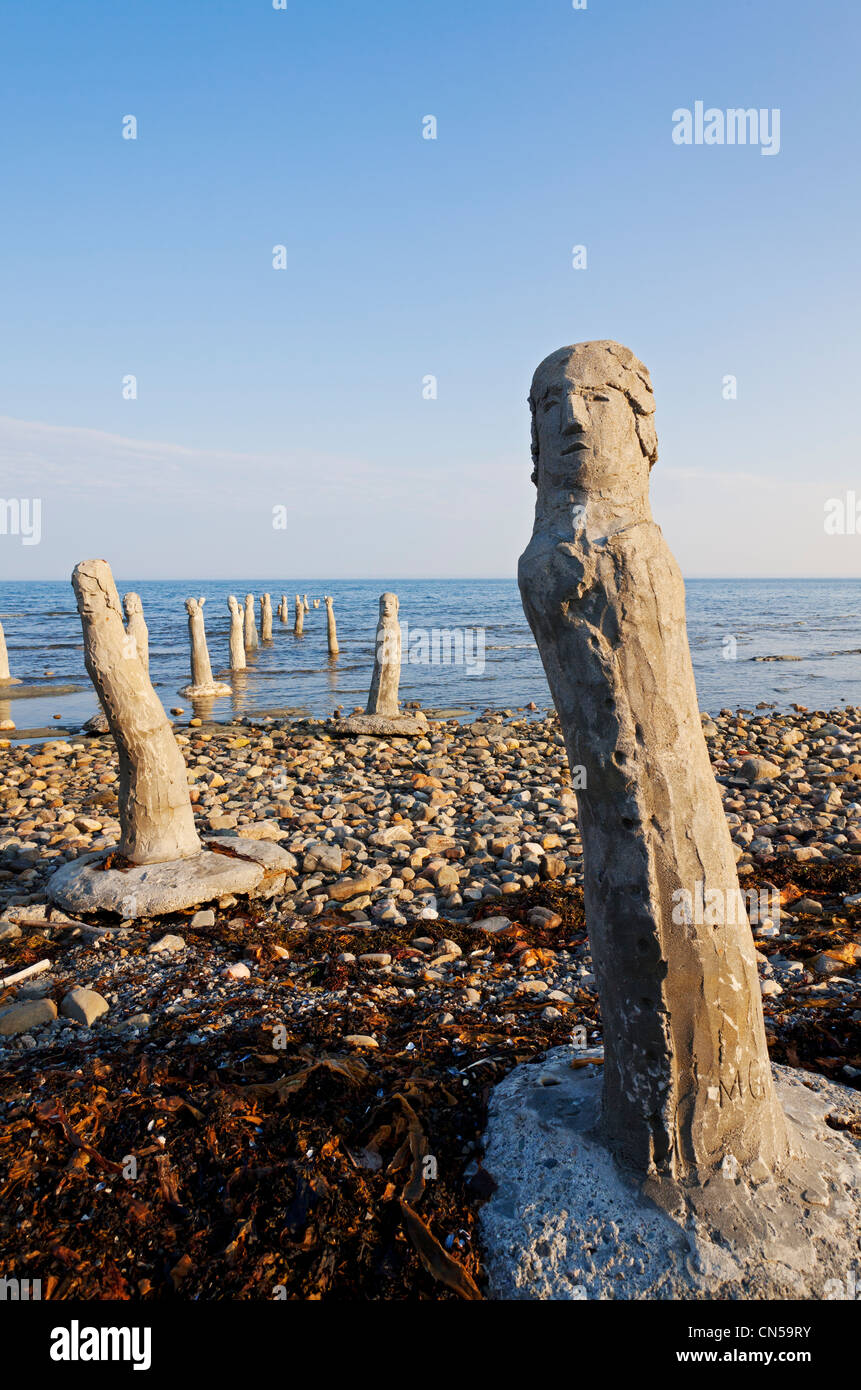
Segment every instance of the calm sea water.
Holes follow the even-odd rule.
[[[425,707],[458,710],[466,719],[486,708],[549,704],[549,694],[538,654],[524,618],[515,581],[308,581],[118,581],[120,594],[132,588],[141,594],[150,634],[151,677],[166,707],[191,705],[177,693],[190,679],[185,597],[206,595],[206,628],[214,673],[228,666],[228,593],[271,592],[274,609],[285,590],[291,603],[291,622],[285,627],[274,617],[273,642],[249,659],[248,673],[231,696],[211,702],[196,712],[220,720],[251,712],[300,711],[319,716],[365,703],[372,665],[378,594],[387,586],[399,593],[401,617],[412,635],[408,645],[419,656],[424,629],[433,656],[432,629],[467,632],[465,650],[471,662],[404,663],[401,686],[403,700],[419,699]],[[822,709],[861,702],[861,580],[692,580],[687,583],[688,629],[701,707],[711,712],[769,701],[783,708],[794,702]],[[52,683],[81,683],[85,689],[73,695],[0,702],[0,718],[12,717],[20,731],[45,727],[74,730],[98,708],[84,668],[80,625],[69,583],[0,583],[0,615],[5,629],[12,673],[28,681],[49,678]],[[336,662],[327,659],[324,593],[333,595],[341,652]],[[292,635],[292,603],[296,590],[322,602],[305,616],[305,635],[299,640]],[[760,663],[755,656],[800,656],[800,661]]]

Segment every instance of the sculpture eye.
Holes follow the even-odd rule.
[[[542,408],[543,413],[547,413],[552,408],[559,405],[559,399],[555,397],[551,397],[544,401]]]

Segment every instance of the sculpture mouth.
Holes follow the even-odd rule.
[[[589,447],[586,439],[580,438],[568,444],[561,449],[561,454],[566,455],[575,452],[584,450]]]

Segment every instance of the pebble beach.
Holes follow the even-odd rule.
[[[430,922],[467,922],[498,908],[483,932],[505,929],[508,902],[546,883],[569,893],[582,889],[582,862],[575,801],[556,716],[511,710],[489,713],[471,725],[432,720],[424,740],[332,739],[323,720],[292,727],[244,724],[179,731],[199,831],[275,841],[290,854],[288,876],[267,891],[266,916],[283,927],[324,925],[333,914],[372,941],[379,929],[414,927],[419,936],[412,969],[424,966],[422,932]],[[796,866],[825,861],[852,871],[861,867],[861,710],[846,708],[833,712],[725,713],[703,721],[743,883],[775,862]],[[47,903],[43,882],[63,861],[117,844],[116,754],[110,736],[6,748],[0,826],[0,935],[8,976],[23,930],[36,925],[67,940],[76,925]],[[79,924],[82,957],[74,983],[86,986],[110,964],[111,984],[97,1030],[159,1011],[122,945],[151,927],[169,944],[149,952],[148,969],[159,979],[167,956],[188,952],[175,927],[161,918],[155,923]],[[551,1018],[572,982],[593,984],[587,957],[557,963],[531,981],[521,968],[509,987],[546,995]],[[34,1029],[20,1027],[13,1007],[0,1021],[6,1049],[45,1048],[82,1021],[59,1018]],[[52,965],[12,993],[46,1000],[71,979],[72,956],[59,976]],[[471,971],[458,949],[415,981],[424,993]],[[792,935],[795,917],[785,906],[779,920],[753,924],[761,942]],[[356,978],[386,980],[393,966],[385,954],[368,950]],[[238,963],[221,983],[241,997],[256,990],[253,970]],[[216,908],[187,916],[198,929],[238,910],[237,900],[222,899]],[[467,985],[456,997],[469,1008],[489,1003],[480,986]],[[314,988],[302,1006],[329,1009],[333,1002]],[[778,992],[780,971],[769,970],[766,988]],[[823,976],[841,974],[825,960],[816,966]],[[788,971],[811,986],[810,970]],[[493,998],[499,1006],[507,991],[494,985]],[[851,993],[859,983],[847,977],[843,987]],[[86,956],[97,941],[97,963]],[[855,959],[843,961],[851,978]]]
[[[486,1089],[516,1062],[573,1039],[588,1057],[600,1056],[601,1024],[582,907],[582,863],[576,805],[555,713],[531,709],[486,711],[472,724],[430,716],[427,737],[419,739],[332,738],[325,721],[177,725],[200,836],[234,834],[279,843],[291,866],[256,899],[224,898],[212,907],[150,921],[68,916],[49,905],[44,881],[63,861],[117,844],[117,756],[110,736],[79,737],[4,747],[0,815],[0,1055],[6,1134],[19,1178],[5,1208],[34,1221],[49,1141],[59,1173],[70,1154],[100,1153],[105,1116],[92,1101],[100,1068],[138,1077],[142,1066],[173,1057],[190,1107],[204,1113],[187,1078],[226,1071],[262,1097],[329,1057],[319,1099],[322,1147],[347,1118],[342,1086],[378,1097],[389,1075],[391,1095],[404,1096],[403,1067],[432,1067],[410,1103],[420,1129],[433,1126],[421,1152],[446,1152],[446,1176],[438,1185],[436,1224],[449,1209],[452,1241],[401,1224],[393,1237],[381,1215],[378,1239],[402,1248],[407,1284],[427,1296],[465,1296],[462,1278],[478,1289],[481,1261],[469,1235],[481,1195],[480,1134]],[[742,887],[754,886],[777,910],[752,922],[772,1054],[858,1088],[861,1071],[861,709],[828,711],[728,710],[701,718],[734,844]],[[389,1163],[382,1140],[368,1143],[366,1108],[357,1119],[348,1182],[379,1182],[383,1202]],[[179,1124],[176,1077],[136,1119],[144,1130],[130,1151],[147,1150],[145,1120],[171,1149],[169,1130]],[[105,1269],[96,1252],[76,1272],[70,1291],[105,1297]],[[121,1259],[116,1277],[140,1293],[158,1287],[151,1260],[141,1277]],[[320,1267],[279,1274],[296,1296],[308,1296]],[[89,1175],[68,1218],[77,1223],[95,1200]],[[432,1276],[419,1248],[427,1236],[442,1253]],[[69,1084],[87,1116],[77,1127],[69,1118]],[[270,1272],[249,1285],[244,1296],[268,1296]],[[28,1181],[21,1139],[40,1152]],[[453,1086],[457,1131],[447,1130]],[[19,1240],[7,1223],[0,1244]],[[349,1278],[362,1279],[362,1261],[356,1259]],[[61,1260],[52,1277],[66,1289]],[[286,1123],[280,1101],[271,1123]],[[196,1149],[184,1160],[199,1171]],[[307,1160],[318,1181],[320,1159]]]

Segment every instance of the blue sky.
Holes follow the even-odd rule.
[[[7,350],[0,392],[1,495],[42,499],[41,544],[0,534],[0,578],[62,578],[78,559],[104,554],[123,574],[143,577],[511,575],[532,525],[527,388],[537,361],[566,342],[614,337],[633,349],[653,372],[660,448],[652,506],[686,574],[859,574],[861,535],[826,535],[824,503],[861,483],[858,461],[858,12],[846,4],[596,0],[575,11],[568,0],[439,0],[426,6],[397,0],[289,0],[283,12],[266,0],[182,0],[49,6],[6,0],[0,21],[3,218],[0,234],[0,317]],[[676,146],[671,113],[700,99],[708,106],[781,109],[781,148]],[[587,246],[588,269],[571,268],[572,245]],[[422,117],[437,117],[438,139],[422,140]],[[422,399],[422,378],[438,377],[438,399]],[[737,376],[738,399],[722,399],[724,375]],[[287,529],[272,529],[272,507],[287,506]],[[287,246],[286,270],[271,268],[274,245]],[[138,139],[122,139],[123,116],[137,118]],[[125,375],[137,376],[138,399],[122,398]]]

